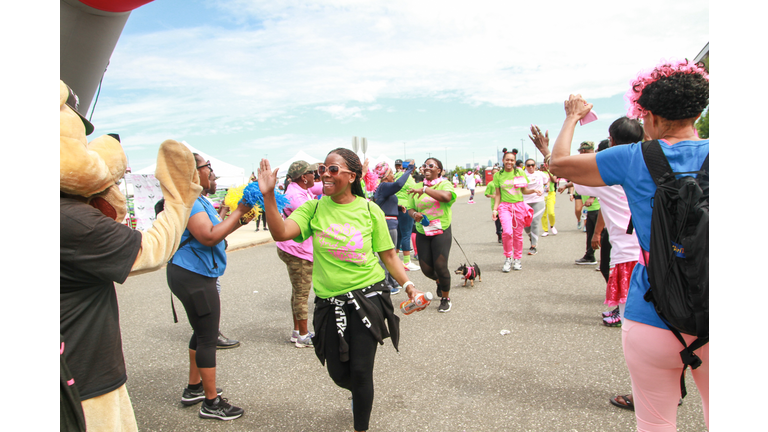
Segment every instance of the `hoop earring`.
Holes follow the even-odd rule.
[[[307,182],[306,179],[303,179],[303,182],[306,186]]]

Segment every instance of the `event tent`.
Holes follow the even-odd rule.
[[[289,168],[292,163],[298,160],[303,160],[311,164],[314,163],[322,163],[323,160],[318,159],[309,155],[302,150],[301,150],[291,158],[286,161],[277,167],[278,169],[278,180],[286,177]]]
[[[201,155],[205,160],[209,160],[216,176],[220,177],[217,181],[217,187],[222,188],[244,185],[249,181],[249,177],[246,173],[244,168],[229,164],[189,145],[186,141],[180,142],[185,145],[191,152]],[[133,173],[137,174],[154,174],[156,167],[156,163]]]

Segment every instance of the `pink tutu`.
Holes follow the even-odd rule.
[[[632,273],[637,261],[628,262],[617,264],[610,271],[609,277],[606,288],[605,304],[612,307],[618,306],[621,303],[625,303],[630,283]]]

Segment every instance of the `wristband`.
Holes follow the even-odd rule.
[[[424,186],[422,192],[422,194],[425,194],[427,189],[427,186]]]
[[[408,281],[404,284],[403,284],[402,288],[405,290],[409,284],[415,288],[415,286],[413,282],[409,280],[410,281]]]

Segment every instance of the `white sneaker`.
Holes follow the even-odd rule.
[[[522,269],[521,262],[519,259],[515,259],[513,262],[513,269],[516,270],[520,270]]]
[[[405,268],[410,271],[416,271],[420,270],[420,266],[419,266],[412,262],[407,263],[409,264],[405,264]]]
[[[541,237],[545,237],[549,235],[548,232],[543,232],[541,235]]]
[[[557,231],[555,227],[554,226],[550,228],[551,235],[557,235]]]
[[[510,272],[512,267],[513,261],[512,263],[513,259],[511,257],[507,257],[509,258],[506,258],[502,269],[502,272]]]
[[[292,343],[296,343],[300,335],[298,330],[293,330],[290,338],[290,342]]]
[[[296,347],[299,348],[309,347],[313,347],[313,342],[311,338],[314,336],[311,332],[306,335],[300,335],[297,340],[295,344]]]

